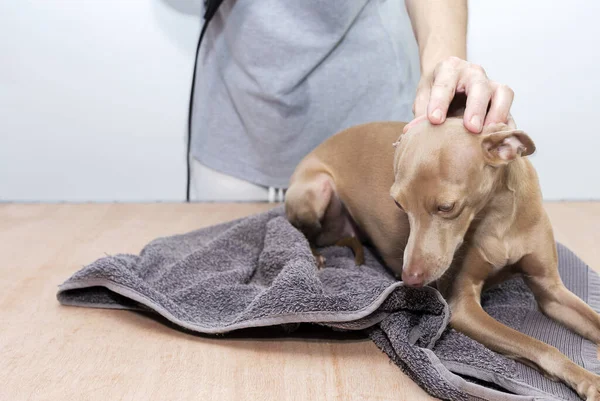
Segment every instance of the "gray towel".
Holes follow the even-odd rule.
[[[365,265],[355,267],[352,252],[348,248],[330,247],[322,250],[327,259],[326,268],[318,271],[306,240],[284,217],[282,206],[271,211],[183,234],[154,240],[137,255],[118,255],[104,257],[81,269],[59,287],[58,300],[65,305],[136,310],[156,313],[183,328],[204,334],[218,334],[246,328],[282,326],[289,332],[302,323],[316,323],[339,331],[362,330],[407,374],[433,396],[453,400],[578,400],[576,394],[562,384],[549,381],[532,369],[489,350],[480,344],[448,327],[449,311],[447,304],[436,290],[428,287],[419,289],[410,288],[395,280],[367,249]],[[537,310],[532,295],[518,277],[484,293],[483,306],[492,316],[512,327],[556,346],[577,363],[598,374],[600,370],[594,345],[548,319]],[[600,305],[600,278],[570,251],[559,244],[561,274],[567,286],[597,310]]]

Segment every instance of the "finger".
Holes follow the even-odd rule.
[[[475,67],[466,72],[464,79],[467,97],[464,119],[464,124],[467,129],[474,133],[480,133],[482,129],[488,105],[492,95],[492,89],[490,83],[481,67]]]
[[[443,62],[434,77],[429,100],[427,107],[427,114],[431,123],[436,124],[440,124],[444,122],[446,117],[449,106],[455,94],[460,74],[460,70],[453,65]]]
[[[492,82],[491,85],[494,91],[491,100],[491,105],[484,123],[485,126],[495,123],[508,123],[508,118],[514,97],[514,92],[510,87]]]
[[[414,119],[404,126],[403,131],[403,133],[406,133],[409,129],[423,121],[427,120],[427,116],[425,115],[421,115],[421,116]]]

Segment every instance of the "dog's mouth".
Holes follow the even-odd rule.
[[[438,281],[443,280],[449,279],[453,272],[452,266],[454,265],[464,258],[464,251],[465,247],[463,246],[465,242],[463,238],[456,246],[450,263],[446,264],[444,268],[438,269],[436,272],[437,274],[432,275],[427,285],[429,285]]]

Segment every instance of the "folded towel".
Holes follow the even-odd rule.
[[[433,396],[451,400],[578,400],[577,395],[563,384],[549,381],[534,370],[494,352],[448,327],[449,306],[434,288],[406,288],[389,273],[367,249],[365,265],[355,266],[352,252],[348,248],[330,247],[321,250],[327,260],[325,269],[318,270],[307,241],[286,219],[281,205],[267,212],[183,234],[154,240],[137,255],[118,255],[104,257],[81,269],[59,287],[57,298],[64,305],[149,311],[160,315],[182,328],[205,334],[219,334],[252,327],[283,326],[290,332],[301,323],[315,323],[339,330],[364,330],[378,346],[407,374]],[[554,345],[577,363],[600,374],[595,345],[560,326],[538,312],[531,293],[518,277],[484,293],[483,306],[493,317],[514,328]],[[570,251],[559,244],[560,271],[566,286],[597,310],[600,305],[600,278]]]

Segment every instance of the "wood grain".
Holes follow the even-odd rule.
[[[265,210],[273,206],[266,204],[115,204],[48,205],[2,204],[0,208],[0,344],[0,400],[377,400],[432,400],[368,340],[354,340],[291,338],[265,339],[229,339],[200,337],[177,331],[143,315],[126,311],[100,310],[60,306],[55,297],[57,286],[82,266],[104,255],[122,252],[136,253],[149,241],[157,237],[183,232]],[[554,203],[546,205],[558,238],[593,267],[600,267],[600,253],[598,247],[600,220],[600,203]]]

